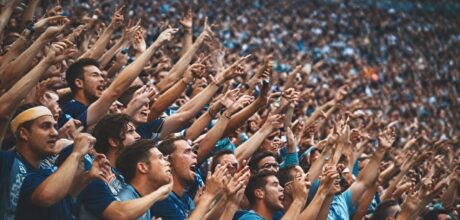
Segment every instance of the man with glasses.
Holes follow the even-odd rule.
[[[279,170],[279,159],[274,153],[267,151],[261,151],[263,152],[258,152],[252,157],[248,163],[249,168],[250,166],[251,173],[256,174],[254,173],[258,173],[262,171],[268,171],[272,173],[277,173]]]

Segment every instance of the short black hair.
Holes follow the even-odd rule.
[[[295,167],[296,166],[288,166],[290,167],[285,167],[279,170],[276,175],[280,183],[280,185],[284,187],[286,183],[287,183],[294,180],[295,176],[295,174],[291,172]]]
[[[270,156],[274,157],[277,162],[280,163],[279,158],[278,156],[273,153],[268,151],[258,151],[260,152],[256,152],[251,158],[248,163],[249,169],[250,167],[251,172],[257,172],[258,170],[258,165],[259,161],[260,161],[264,158]]]
[[[264,188],[267,183],[267,182],[266,178],[270,176],[275,176],[273,172],[266,171],[262,171],[250,177],[250,178],[244,193],[248,199],[249,203],[252,205],[254,205],[256,198],[254,194],[254,192],[257,188],[258,189]]]
[[[187,141],[185,137],[181,135],[177,136],[177,135],[172,134],[163,140],[159,142],[158,147],[159,151],[164,155],[166,156],[172,154],[174,151],[176,147],[175,146],[175,142],[179,140],[182,140]]]
[[[398,201],[394,200],[388,200],[381,202],[376,208],[371,218],[373,220],[384,220],[388,217],[390,213],[389,212],[390,208],[394,206],[399,205]]]
[[[149,139],[141,139],[131,144],[123,149],[117,159],[116,164],[116,168],[120,171],[124,178],[126,182],[130,182],[135,176],[136,171],[136,167],[139,162],[144,162],[149,163],[148,159],[150,156],[149,150],[155,147],[155,145],[153,141]]]
[[[31,108],[33,108],[39,106],[43,106],[37,103],[28,103],[23,105],[22,105],[17,109],[13,115],[12,119],[13,119],[23,112]],[[19,128],[24,128],[30,131],[32,125],[34,120],[32,120],[24,122],[18,126],[18,129],[17,129],[15,134],[13,134],[17,137],[19,137],[18,134]]]
[[[137,85],[138,86],[133,86],[128,88],[117,100],[125,106],[129,105],[128,104],[131,100],[135,92],[143,86]]]
[[[107,154],[109,149],[109,139],[112,138],[118,141],[122,142],[124,139],[125,133],[127,129],[128,123],[133,122],[129,115],[123,114],[110,114],[103,117],[96,125],[93,132],[93,136],[96,138],[96,142],[95,147],[96,151],[100,153]]]
[[[89,66],[94,66],[99,67],[98,64],[97,60],[90,58],[83,58],[78,60],[74,63],[70,65],[66,72],[66,80],[68,85],[73,93],[75,93],[76,88],[75,84],[75,80],[78,79],[83,79],[84,67]]]
[[[210,168],[211,173],[214,173],[215,169],[218,164],[218,162],[222,156],[230,154],[234,154],[235,153],[231,150],[223,150],[219,151],[213,156]]]

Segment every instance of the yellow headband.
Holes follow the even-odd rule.
[[[15,134],[19,126],[25,122],[29,121],[34,120],[42,116],[53,116],[53,115],[50,110],[46,107],[42,106],[35,106],[37,107],[30,108],[19,114],[11,121],[10,125],[12,133]]]

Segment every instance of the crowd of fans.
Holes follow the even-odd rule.
[[[431,12],[389,10],[347,1],[330,3],[318,1],[149,1],[138,0],[104,1],[77,1],[1,0],[0,32],[0,219],[9,219],[350,219],[458,219],[460,172],[459,125],[460,76],[460,15]]]

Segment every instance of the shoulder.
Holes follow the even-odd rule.
[[[121,201],[125,201],[135,199],[140,197],[134,190],[131,185],[127,185],[120,191],[119,196],[119,197]]]
[[[247,212],[241,216],[238,220],[265,220],[262,217],[252,210],[251,210]]]

